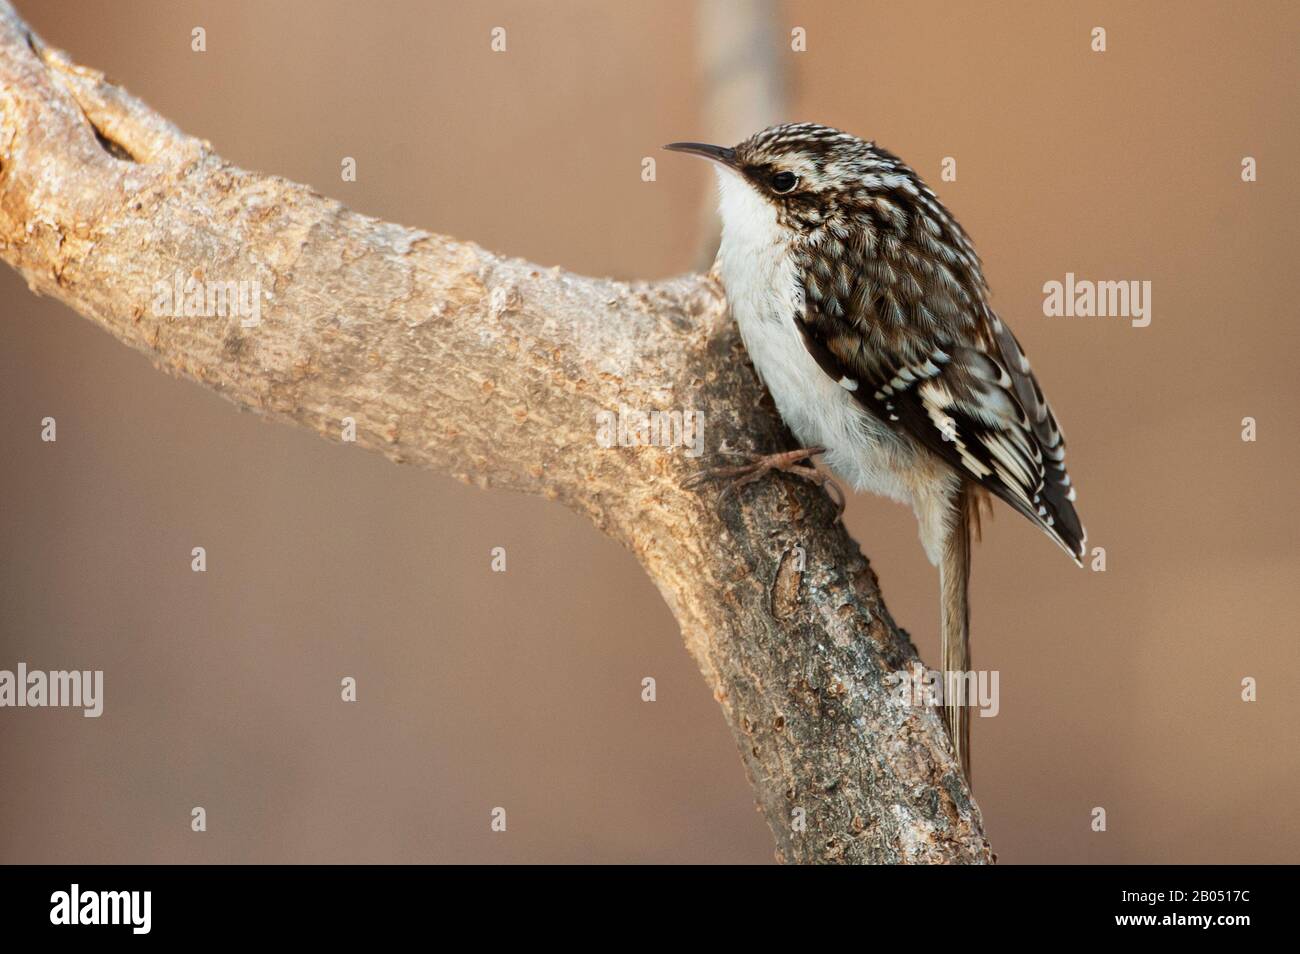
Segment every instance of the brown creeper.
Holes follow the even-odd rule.
[[[829,467],[855,486],[913,505],[927,557],[940,568],[944,716],[962,769],[970,773],[969,711],[963,693],[970,668],[968,588],[971,531],[980,497],[990,491],[1030,519],[1080,563],[1086,538],[1073,504],[1076,495],[1064,466],[1064,438],[1017,340],[989,306],[987,286],[969,237],[910,167],[874,144],[829,127],[805,123],[774,126],[732,148],[677,142],[665,148],[710,158],[717,164],[723,234],[717,261],[746,348],[788,426],[807,448],[799,459],[822,452]],[[758,460],[754,474],[787,465],[791,454]]]

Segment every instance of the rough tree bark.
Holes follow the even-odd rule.
[[[687,492],[681,483],[702,463],[660,448],[600,448],[595,439],[598,411],[699,408],[710,447],[773,449],[793,445],[746,361],[717,284],[706,275],[642,284],[592,279],[497,256],[472,244],[368,218],[292,182],[235,168],[93,70],[80,67],[33,35],[7,2],[0,2],[0,254],[39,293],[56,297],[172,374],[196,381],[242,406],[338,440],[343,417],[356,420],[356,441],[399,462],[414,463],[483,487],[502,487],[559,500],[631,549],[666,599],[737,740],[756,798],[775,836],[778,858],[793,862],[987,862],[992,858],[977,808],[951,755],[936,712],[894,702],[884,676],[917,663],[916,650],[887,613],[873,572],[821,491],[787,476],[768,477],[716,508],[716,487]],[[260,326],[244,328],[238,318],[155,317],[153,286],[179,273],[205,280],[259,280],[265,293]]]

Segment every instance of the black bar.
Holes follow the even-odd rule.
[[[569,919],[574,929],[624,925],[628,938],[705,916],[740,937],[774,917],[795,926],[840,922],[845,938],[868,931],[875,947],[884,936],[937,940],[969,925],[971,942],[1009,937],[1170,939],[1182,942],[1199,936],[1228,943],[1244,940],[1257,930],[1285,928],[1282,901],[1291,896],[1295,873],[1290,867],[1086,867],[872,868],[849,871],[625,871],[559,871],[401,867],[197,867],[7,867],[0,891],[0,926],[6,941],[29,937],[88,945],[123,942],[247,940],[286,934],[301,939],[373,939],[415,931],[444,931],[453,924],[483,932],[482,941],[540,909],[548,925]],[[52,923],[69,920],[75,884],[80,919],[118,914],[118,924]],[[144,932],[144,892],[148,892],[148,924]]]

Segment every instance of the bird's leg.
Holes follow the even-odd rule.
[[[789,451],[766,454],[731,451],[722,451],[726,455],[744,458],[748,463],[708,468],[687,479],[682,486],[691,488],[710,480],[730,480],[718,497],[718,507],[722,505],[726,498],[741,487],[754,482],[774,471],[784,472],[800,477],[828,490],[837,508],[837,517],[846,509],[844,492],[834,480],[811,464],[803,462],[825,452],[825,447],[808,447]]]

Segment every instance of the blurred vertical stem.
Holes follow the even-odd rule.
[[[701,113],[702,129],[693,136],[722,145],[734,145],[759,130],[788,119],[788,66],[790,53],[780,15],[782,5],[775,0],[705,0],[697,6],[696,41],[702,102]],[[715,258],[719,240],[719,225],[713,201],[706,201],[701,208],[698,247],[694,261],[698,271],[708,272]]]

